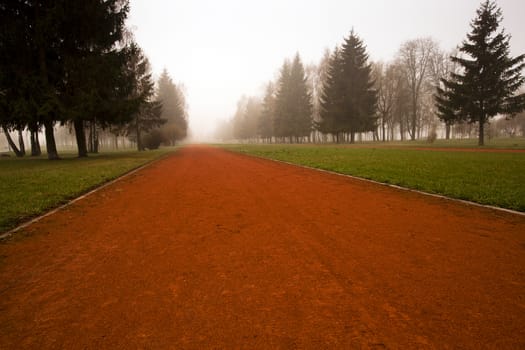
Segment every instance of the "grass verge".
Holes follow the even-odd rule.
[[[455,152],[380,147],[376,148],[371,147],[295,145],[224,145],[226,149],[239,152],[337,172],[422,191],[499,207],[525,212],[525,153]]]
[[[71,154],[61,154],[63,160],[57,161],[49,161],[43,157],[35,158],[0,158],[0,233],[8,230],[29,219],[67,202],[72,199],[117,177],[148,162],[174,151],[174,148],[164,148],[159,150],[143,152],[110,152],[93,155],[87,158],[78,158]]]
[[[485,146],[478,146],[478,138],[460,139],[452,139],[448,140],[444,139],[438,139],[431,143],[424,140],[406,141],[390,141],[385,143],[379,142],[367,142],[351,145],[351,147],[357,147],[360,145],[369,146],[371,145],[377,148],[387,147],[408,148],[464,148],[487,149],[510,149],[521,150],[525,149],[525,137],[516,137],[510,138],[491,138],[485,140]]]

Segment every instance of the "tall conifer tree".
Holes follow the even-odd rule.
[[[172,145],[186,137],[187,133],[187,117],[186,104],[183,92],[172,80],[165,68],[158,79],[157,100],[162,103],[162,112],[161,117],[166,120],[166,124],[162,126],[161,130],[163,135],[164,141],[168,142]]]
[[[266,88],[265,95],[263,99],[262,106],[261,114],[257,124],[257,130],[258,136],[262,138],[264,142],[265,141],[271,141],[272,136],[274,136],[273,127],[272,123],[275,113],[275,91],[273,83],[269,82]]]
[[[336,141],[340,141],[340,133],[350,133],[352,143],[355,133],[375,130],[376,115],[377,93],[373,87],[372,70],[371,66],[368,62],[368,56],[364,45],[359,37],[352,31],[345,40],[340,50],[336,48],[331,58],[327,81],[324,83],[321,105],[321,121],[316,125],[320,131],[334,134]]]
[[[295,137],[298,140],[303,137],[310,136],[312,129],[312,98],[308,86],[304,67],[298,54],[297,53],[292,63],[290,77],[290,115],[292,119],[291,122],[291,136]]]
[[[354,139],[355,132],[363,132],[375,130],[377,95],[372,77],[372,70],[371,66],[368,62],[368,55],[361,39],[352,30],[349,37],[345,41],[342,46],[344,96],[343,101],[343,124],[344,130],[350,133],[352,143]]]
[[[291,67],[290,63],[287,59],[283,64],[277,84],[275,113],[273,121],[273,128],[276,137],[283,138],[291,135],[289,121],[291,120],[289,103],[290,99],[290,93]]]
[[[287,137],[291,143],[299,141],[302,137],[309,136],[312,129],[312,106],[311,95],[309,91],[305,71],[298,53],[292,63],[285,61],[281,69],[281,73],[277,85],[276,102],[276,106],[274,122],[274,132],[277,137]]]
[[[521,72],[525,66],[525,54],[512,58],[509,54],[509,35],[504,33],[504,30],[497,31],[502,18],[501,9],[496,6],[495,2],[486,0],[477,11],[477,16],[471,23],[471,30],[459,50],[471,58],[450,57],[463,68],[463,72],[459,74],[452,74],[449,79],[442,79],[443,86],[437,89],[436,101],[440,117],[443,121],[458,120],[465,120],[471,123],[479,123],[479,145],[484,145],[484,126],[492,118],[500,113],[512,116],[525,109],[525,94],[514,94],[524,82]]]
[[[342,104],[344,96],[343,71],[343,63],[340,49],[337,46],[330,58],[326,79],[323,83],[323,92],[321,96],[320,122],[316,123],[316,128],[323,133],[326,133],[334,135],[334,140],[339,140],[339,134],[344,131],[342,127],[343,113],[343,108]]]

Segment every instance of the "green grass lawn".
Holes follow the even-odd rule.
[[[386,183],[460,199],[521,211],[525,211],[525,153],[453,152],[429,150],[417,150],[408,148],[399,148],[395,145],[391,148],[380,145],[376,147],[349,146],[315,145],[224,145],[228,149],[234,151],[342,173]]]
[[[8,230],[28,219],[60,205],[104,183],[146,163],[174,151],[174,148],[164,148],[159,150],[142,152],[131,151],[103,153],[80,159],[71,154],[61,154],[62,160],[58,161],[50,161],[43,157],[33,158],[29,157],[19,158],[0,158],[0,233]]]
[[[431,143],[427,142],[426,140],[404,141],[391,141],[387,142],[367,141],[346,146],[353,147],[372,146],[378,148],[386,147],[391,148],[395,147],[398,148],[471,148],[494,149],[525,149],[525,137],[516,137],[512,138],[493,138],[485,140],[485,146],[478,146],[478,138],[460,139],[452,139],[448,140],[442,139],[438,139]]]

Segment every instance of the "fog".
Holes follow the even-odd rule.
[[[288,1],[276,0],[254,1],[228,0],[224,1],[198,0],[175,1],[165,0],[130,0],[131,9],[128,23],[133,28],[136,39],[149,58],[156,78],[165,67],[176,83],[184,83],[188,105],[192,141],[211,141],[217,122],[231,117],[235,113],[237,100],[243,95],[260,95],[266,82],[274,79],[284,59],[299,53],[306,64],[319,62],[326,48],[331,49],[354,29],[364,41],[371,60],[392,60],[403,41],[420,37],[433,37],[443,49],[450,50],[462,42],[470,28],[469,24],[481,2],[477,0],[396,0],[359,0]],[[511,36],[511,52],[514,56],[525,52],[525,25],[522,18],[525,11],[525,0],[498,0],[498,4],[502,9],[504,17],[502,25]]]

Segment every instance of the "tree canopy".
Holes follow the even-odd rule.
[[[377,95],[372,77],[372,70],[364,44],[353,30],[340,48],[336,48],[330,60],[328,72],[328,77],[324,86],[321,104],[321,120],[317,125],[321,131],[334,134],[338,140],[340,133],[349,133],[353,143],[355,133],[360,132],[371,131],[376,128],[376,115]]]
[[[155,86],[146,56],[134,41],[132,35],[124,26],[129,10],[129,0],[87,0],[78,2],[65,0],[15,0],[0,3],[0,125],[10,141],[9,132],[16,130],[20,133],[27,128],[32,132],[32,142],[42,126],[45,130],[48,159],[58,159],[54,135],[54,124],[74,126],[79,156],[86,156],[88,151],[86,144],[86,127],[90,131],[90,141],[99,139],[91,136],[99,129],[123,130],[128,123],[135,125],[135,130],[147,131],[161,124],[161,104],[154,100]],[[177,124],[177,130],[169,135],[172,140],[184,138],[186,134],[187,120],[184,97],[180,89],[175,89],[171,97],[161,96],[166,105],[162,117],[169,121],[168,125]],[[13,142],[9,142],[18,155],[22,155]],[[134,135],[140,150],[140,136]]]
[[[166,122],[161,129],[162,137],[164,142],[173,145],[177,142],[185,138],[187,134],[187,109],[184,94],[181,88],[174,83],[169,75],[168,71],[164,69],[159,78],[157,84],[157,92],[156,97],[159,102],[162,103],[162,109],[161,116]]]
[[[514,115],[525,109],[525,94],[515,94],[525,80],[521,73],[525,66],[525,54],[512,58],[509,53],[509,35],[499,28],[502,18],[501,9],[497,7],[495,2],[487,0],[477,9],[477,15],[471,23],[471,31],[458,50],[468,57],[454,56],[450,58],[462,68],[462,72],[452,73],[450,77],[442,79],[443,87],[437,87],[436,102],[441,120],[450,123],[454,121],[466,121],[470,123],[478,123],[479,129],[479,145],[484,145],[484,126],[490,119],[499,114]]]

